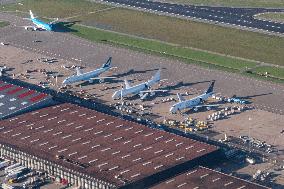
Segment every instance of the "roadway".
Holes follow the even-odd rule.
[[[100,0],[100,2],[109,3],[113,5],[125,6],[135,8],[141,10],[167,14],[179,16],[183,16],[190,19],[200,19],[207,22],[211,22],[223,25],[230,25],[236,27],[240,27],[245,28],[251,30],[258,30],[266,32],[272,32],[280,34],[284,34],[284,23],[277,23],[269,21],[261,20],[254,18],[254,14],[255,15],[268,12],[284,12],[284,9],[260,8],[244,8],[222,7],[198,6],[191,5],[187,5],[168,3],[164,2],[139,0]]]
[[[12,3],[16,3],[16,0],[0,0],[0,5],[11,4]]]
[[[144,79],[149,79],[157,68],[162,68],[162,77],[169,79],[169,83],[173,85],[177,89],[182,88],[185,90],[193,90],[198,92],[202,92],[208,87],[210,80],[216,80],[216,93],[220,93],[225,96],[231,96],[235,94],[240,97],[243,97],[252,101],[255,107],[261,109],[280,114],[284,114],[284,86],[282,85],[265,82],[242,76],[237,74],[202,68],[194,65],[184,63],[179,61],[142,53],[109,45],[93,43],[66,33],[54,32],[32,32],[24,30],[21,26],[26,25],[30,25],[29,21],[23,19],[19,17],[5,13],[0,13],[1,19],[10,21],[11,25],[0,29],[0,41],[7,42],[16,47],[22,49],[39,53],[43,56],[47,56],[71,61],[75,64],[83,64],[89,67],[97,67],[104,63],[109,56],[113,56],[113,64],[118,67],[117,73],[123,73],[124,78],[132,79],[134,77]],[[134,75],[128,72],[132,69],[137,72]],[[34,44],[33,40],[41,40],[42,42]],[[176,85],[180,82],[183,82],[182,86]]]

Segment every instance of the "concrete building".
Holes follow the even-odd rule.
[[[200,142],[163,131],[152,129],[142,125],[78,106],[66,103],[49,107],[38,110],[15,117],[0,121],[0,148],[1,156],[14,159],[31,168],[35,168],[41,170],[46,171],[51,175],[65,179],[72,184],[83,188],[90,189],[131,188],[145,188],[196,166],[208,163],[219,157],[219,151],[217,147]]]

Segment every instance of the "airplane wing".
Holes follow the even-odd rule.
[[[193,107],[195,108],[208,107],[216,107],[222,105],[220,104],[209,105],[203,104],[205,105],[198,105]]]
[[[111,67],[110,70],[119,68],[117,67]]]
[[[98,77],[94,78],[89,78],[93,80],[98,79],[109,79],[107,78],[111,79],[115,79],[117,77]]]
[[[28,28],[28,27],[32,28],[36,27],[33,25],[34,26],[30,25],[28,26],[17,26],[20,27]]]
[[[179,101],[180,102],[185,101],[185,100],[178,92],[177,94]]]
[[[56,19],[48,23],[50,25],[55,24],[53,23],[59,22],[59,19],[57,17]]]
[[[26,30],[32,29],[33,30],[37,30],[39,28],[37,26],[33,25],[34,26],[31,25],[29,26],[20,26],[18,27],[22,27]]]
[[[144,93],[157,92],[167,92],[169,90],[147,90],[145,91],[140,91],[140,93]]]

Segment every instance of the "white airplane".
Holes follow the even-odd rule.
[[[89,83],[92,83],[94,79],[99,79],[100,83],[101,81],[102,83],[103,79],[110,78],[116,78],[114,77],[97,77],[101,74],[107,71],[112,68],[111,65],[112,56],[111,58],[110,56],[106,63],[103,64],[102,67],[99,68],[95,70],[89,72],[83,73],[82,72],[78,67],[76,68],[77,74],[78,75],[73,75],[65,79],[62,84],[65,85],[74,83],[82,81],[89,81]]]
[[[141,98],[141,99],[145,99],[147,95],[151,94],[152,96],[155,92],[160,91],[166,91],[164,90],[151,90],[150,87],[160,81],[160,74],[161,70],[157,70],[159,71],[149,80],[145,82],[131,87],[127,80],[123,81],[125,82],[125,88],[122,89],[115,92],[114,93],[112,96],[113,99],[120,99],[128,95],[134,95],[139,94]]]
[[[189,100],[185,100],[180,94],[177,94],[179,101],[179,102],[171,106],[170,111],[173,114],[188,108],[188,109],[192,109],[192,108],[196,111],[201,107],[207,107],[208,110],[210,110],[210,107],[217,106],[219,105],[202,105],[203,102],[211,96],[214,94],[213,89],[215,81],[213,81],[210,85],[207,91],[206,91],[202,94],[196,97]]]

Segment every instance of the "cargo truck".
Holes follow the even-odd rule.
[[[1,169],[8,166],[10,161],[8,160],[4,160],[6,161],[0,162],[0,169]]]
[[[22,164],[18,163],[15,163],[17,164],[13,164],[5,168],[5,173],[8,173],[8,171],[20,166]]]

